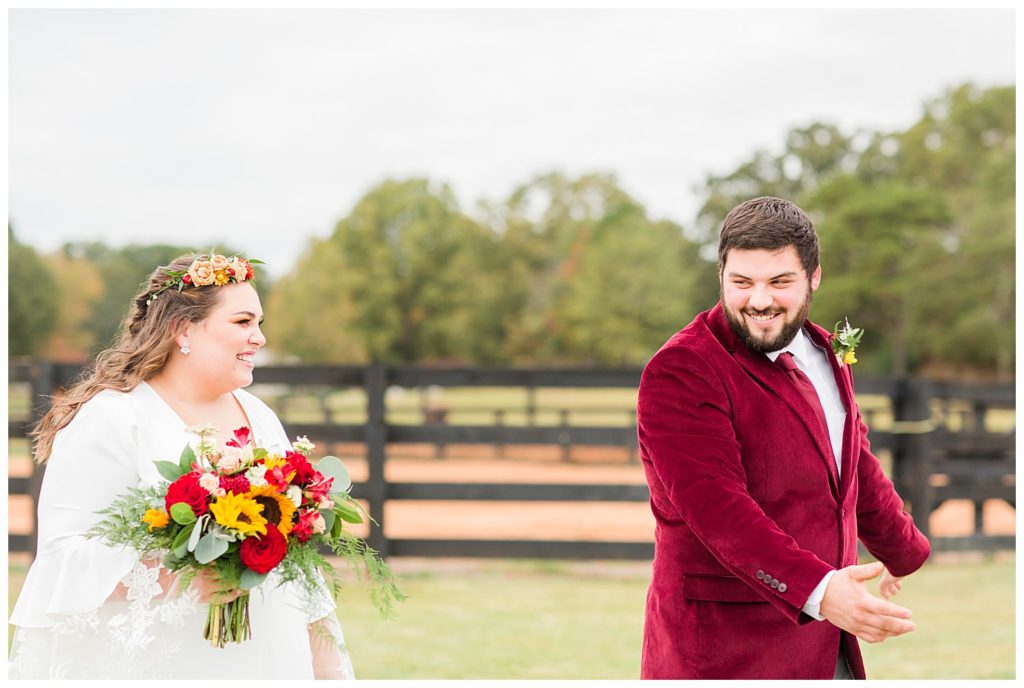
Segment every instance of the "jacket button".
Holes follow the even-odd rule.
[[[781,593],[785,593],[787,589],[788,589],[786,584],[784,583],[780,583],[778,587],[778,591]]]
[[[778,580],[777,579],[773,579],[770,584],[773,589],[775,589],[779,588],[780,584]]]
[[[758,580],[764,580],[765,576],[765,574],[763,570],[759,570],[756,572],[756,576]]]
[[[773,580],[774,580],[771,576],[767,575],[766,576],[763,582],[765,584],[770,586]]]

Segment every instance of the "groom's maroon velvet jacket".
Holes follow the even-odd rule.
[[[638,421],[640,452],[647,477],[656,524],[653,575],[647,601],[641,673],[642,678],[695,678],[832,679],[841,642],[855,678],[864,678],[864,667],[856,638],[825,621],[816,621],[800,611],[809,595],[828,571],[857,563],[857,539],[897,577],[916,571],[930,555],[929,543],[917,529],[869,446],[867,429],[856,406],[851,372],[831,355],[828,332],[808,321],[803,329],[830,362],[847,413],[842,450],[842,477],[837,480],[835,461],[826,436],[809,405],[783,371],[766,356],[749,349],[732,333],[720,305],[698,315],[691,324],[671,338],[646,365],[639,388]]]

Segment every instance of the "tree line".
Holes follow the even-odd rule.
[[[830,123],[815,122],[790,129],[775,151],[759,150],[727,174],[708,175],[701,189],[703,204],[691,227],[654,217],[609,174],[588,174],[573,178],[554,172],[531,178],[502,201],[481,201],[471,213],[459,207],[449,186],[422,178],[385,180],[366,193],[325,239],[311,239],[297,263],[275,283],[257,279],[267,317],[265,328],[273,352],[287,361],[353,363],[642,365],[668,337],[719,298],[715,252],[718,227],[731,206],[751,197],[774,194],[795,201],[813,217],[822,242],[823,288],[816,293],[811,317],[828,328],[843,317],[867,331],[858,353],[860,370],[878,374],[914,374],[1011,380],[1014,368],[1015,88],[978,88],[966,83],[925,104],[921,118],[906,131],[845,131]],[[10,354],[80,360],[110,342],[128,300],[149,270],[192,248],[167,245],[112,247],[99,243],[73,243],[52,254],[38,255],[9,229],[10,291]]]

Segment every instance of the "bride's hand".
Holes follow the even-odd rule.
[[[193,584],[197,589],[199,593],[199,601],[203,603],[214,603],[223,604],[232,601],[242,595],[241,590],[222,591],[223,585],[213,570],[204,568],[200,570],[193,580]]]

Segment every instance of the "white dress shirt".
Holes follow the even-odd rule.
[[[781,353],[788,352],[792,354],[798,368],[807,375],[817,393],[825,415],[834,458],[837,466],[837,474],[841,475],[842,449],[843,434],[847,412],[842,403],[838,388],[829,362],[825,357],[832,354],[821,350],[810,340],[801,328],[790,344],[783,348],[766,354],[773,363]],[[811,617],[820,620],[826,620],[820,614],[820,605],[829,581],[835,573],[834,569],[826,574],[810,595],[802,610]]]

